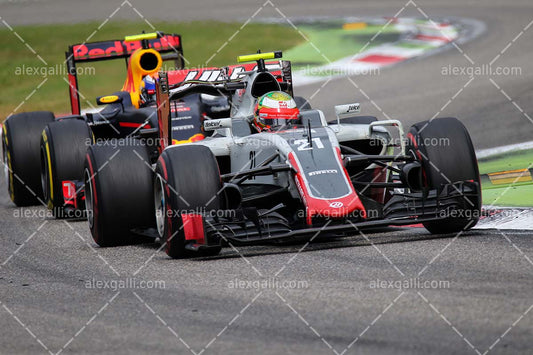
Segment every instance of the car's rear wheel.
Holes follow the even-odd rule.
[[[154,185],[154,195],[157,227],[162,243],[166,243],[166,253],[173,258],[181,258],[193,256],[215,255],[220,252],[220,247],[211,248],[203,252],[190,252],[185,248],[186,242],[182,214],[200,214],[214,210],[220,209],[221,205],[220,193],[222,184],[216,159],[212,152],[207,147],[199,145],[188,145],[165,150],[160,157],[157,164]]]
[[[3,125],[2,140],[2,146],[5,178],[11,200],[18,206],[28,206],[42,203],[43,194],[40,179],[40,145],[41,133],[47,124],[54,121],[54,117],[53,113],[45,111],[36,111],[17,114],[7,118]]]
[[[480,183],[480,179],[475,151],[469,134],[463,124],[456,118],[439,118],[429,121],[420,122],[412,126],[408,134],[407,150],[408,154],[412,154],[422,163],[423,179],[426,186],[433,189],[437,189],[446,184],[464,181],[470,181]],[[465,208],[457,213],[458,217],[446,217],[440,220],[424,223],[424,227],[432,233],[455,233],[472,228],[479,220],[481,205],[481,193],[473,198],[464,196]]]
[[[138,243],[147,240],[132,233],[132,230],[139,228],[151,228],[155,226],[153,199],[152,191],[153,181],[153,174],[147,149],[143,145],[127,140],[115,140],[91,146],[87,150],[84,172],[86,207],[90,230],[94,240],[100,246],[111,246]]]
[[[41,154],[41,180],[44,199],[48,207],[56,217],[67,217],[64,213],[64,200],[62,182],[66,180],[82,180],[84,169],[84,160],[87,148],[93,143],[93,134],[84,120],[71,119],[49,123],[42,132],[40,148]]]

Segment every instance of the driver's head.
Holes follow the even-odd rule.
[[[140,96],[142,103],[143,104],[144,104],[155,101],[156,85],[154,78],[149,75],[146,75],[142,80],[141,86],[140,89],[141,96]]]
[[[293,98],[287,93],[279,91],[273,91],[264,95],[259,98],[254,110],[254,126],[260,131],[275,131],[289,124],[293,124],[298,122],[299,111]]]

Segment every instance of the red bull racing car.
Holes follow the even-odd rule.
[[[156,155],[140,140],[129,140],[115,146],[100,144],[90,146],[86,154],[84,178],[88,221],[95,242],[102,247],[132,243],[138,240],[138,236],[156,238],[164,244],[167,254],[175,258],[217,254],[226,245],[273,244],[289,240],[342,237],[357,234],[360,229],[379,226],[421,224],[432,233],[456,233],[473,227],[478,220],[481,204],[480,183],[476,157],[469,134],[460,121],[454,118],[439,118],[414,124],[405,134],[401,122],[359,115],[359,103],[335,106],[336,118],[327,119],[321,111],[312,109],[305,100],[293,97],[290,63],[281,59],[281,52],[271,52],[238,57],[240,61],[253,63],[223,68],[195,69],[159,73],[156,86],[158,130],[159,142]],[[193,112],[199,113],[202,137],[183,142],[180,135]],[[204,100],[224,102],[227,107],[218,118],[211,117],[201,108]]]
[[[43,111],[19,113],[8,117],[2,125],[2,154],[8,190],[12,201],[19,207],[45,203],[56,217],[69,217],[75,212],[83,212],[84,204],[82,176],[84,158],[87,147],[97,141],[128,137],[156,137],[158,132],[155,102],[155,83],[151,79],[161,68],[163,61],[172,61],[178,69],[183,67],[183,54],[180,35],[157,32],[126,37],[125,39],[77,44],[69,46],[66,54],[71,112],[68,116],[55,117],[53,113]],[[121,90],[110,95],[97,97],[96,104],[104,107],[83,114],[80,109],[80,94],[76,68],[76,64],[115,59],[125,59],[127,72],[126,79]],[[74,213],[77,217],[82,214]]]

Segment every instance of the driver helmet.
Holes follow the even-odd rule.
[[[289,124],[293,124],[298,122],[299,110],[294,99],[287,93],[279,91],[273,91],[263,95],[259,98],[254,110],[254,125],[258,131],[274,131]]]

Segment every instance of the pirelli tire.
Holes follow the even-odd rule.
[[[161,154],[157,163],[154,185],[154,197],[156,210],[157,228],[162,243],[166,243],[165,250],[168,255],[173,258],[182,258],[194,256],[206,256],[219,254],[221,247],[215,247],[204,251],[192,252],[185,248],[186,242],[181,213],[201,213],[220,209],[221,205],[220,191],[222,186],[218,165],[215,157],[208,147],[200,145],[187,145],[168,149]]]
[[[62,182],[68,180],[82,180],[84,171],[84,163],[87,147],[94,143],[93,133],[85,121],[76,119],[67,119],[67,120],[51,122],[44,129],[42,133],[40,146],[41,164],[41,181],[44,199],[45,202],[56,218],[68,217],[64,210],[64,200]]]
[[[90,146],[87,150],[84,169],[84,175],[87,216],[91,233],[95,242],[102,247],[107,247],[120,245],[135,244],[148,241],[148,239],[131,232],[136,229],[146,229],[155,227],[155,222],[153,200],[153,173],[148,152],[145,146],[132,139],[120,139],[107,141]]]
[[[480,184],[480,179],[477,160],[471,138],[466,128],[457,118],[439,118],[418,123],[412,126],[407,135],[407,153],[416,156],[422,165],[424,183],[430,188],[438,188],[444,184],[453,183],[461,181],[472,181]],[[470,229],[478,222],[481,211],[481,192],[474,198],[465,198],[466,208],[458,213],[458,217],[446,217],[437,221],[427,222],[423,224],[428,231],[434,234],[455,233]]]
[[[27,112],[13,115],[7,118],[2,126],[2,155],[4,166],[4,172],[9,194],[12,201],[19,207],[42,204],[43,195],[40,177],[40,145],[41,133],[47,124],[54,121],[54,113],[46,111],[37,111],[33,112]]]

